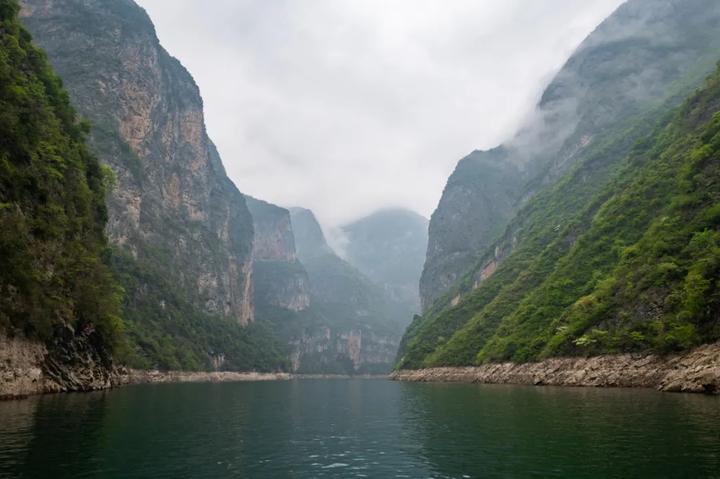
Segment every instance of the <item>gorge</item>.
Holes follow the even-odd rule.
[[[162,45],[143,0],[0,0],[0,400],[0,477],[195,477],[583,477],[716,477],[720,465],[720,97],[720,4],[714,0],[600,0],[562,5],[503,2],[380,2],[211,2],[201,7],[226,12],[228,20],[193,34],[203,57],[221,58],[222,74],[283,111],[281,120],[252,103],[226,103],[232,115],[263,118],[261,126],[244,123],[229,149],[201,94],[200,81]],[[434,195],[415,173],[452,138],[460,139],[457,119],[430,130],[418,118],[445,110],[419,103],[423,75],[441,75],[443,102],[454,103],[479,48],[488,48],[489,25],[510,14],[519,46],[524,15],[539,11],[569,21],[565,33],[554,32],[537,17],[539,30],[572,47],[501,143],[473,151],[455,164],[429,221],[419,203],[409,209],[407,199]],[[230,44],[237,29],[251,33],[246,44],[207,51],[198,35],[215,35]],[[393,122],[413,127],[413,136],[364,150],[361,143],[397,135]],[[337,69],[327,85],[311,89],[317,57]],[[326,151],[307,175],[312,184],[292,183],[307,165],[309,151]],[[310,128],[327,137],[327,149],[308,149]],[[479,130],[504,121],[499,118],[461,118]],[[343,155],[366,154],[360,169],[344,169]],[[401,169],[392,205],[381,177],[395,177]],[[284,169],[289,175],[245,183],[246,178]],[[266,75],[299,87],[290,98]],[[258,170],[254,155],[272,159],[272,168]],[[317,122],[306,126],[298,104],[312,112]],[[285,62],[299,68],[298,78],[284,78]],[[328,181],[355,187],[344,198]],[[337,117],[344,100],[355,106],[351,115]],[[195,0],[164,4],[179,13]],[[482,75],[501,75],[498,65],[485,64]],[[391,66],[383,63],[382,49],[397,53]],[[505,87],[522,97],[520,77]],[[604,4],[610,12],[583,29]],[[461,102],[492,101],[490,91]],[[580,44],[569,41],[579,28],[588,35]],[[458,68],[456,77],[434,69]],[[380,100],[362,97],[367,86]],[[316,36],[319,22],[331,36]],[[247,147],[268,141],[278,148]]]

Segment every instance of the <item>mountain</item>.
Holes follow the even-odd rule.
[[[295,249],[295,240],[289,210],[248,196],[246,199],[253,221],[254,228],[253,257],[254,301],[256,308],[261,309],[272,306],[297,312],[307,309],[310,305],[310,283],[307,273],[297,257]]]
[[[113,348],[121,335],[118,288],[105,262],[107,241],[104,230],[107,219],[105,195],[113,176],[90,152],[86,143],[87,125],[78,118],[59,79],[49,65],[44,53],[31,44],[31,37],[16,19],[19,8],[15,1],[0,0],[0,379],[0,397],[50,391],[108,388]]]
[[[273,316],[275,328],[293,347],[293,369],[306,373],[376,373],[387,372],[392,366],[401,336],[408,319],[406,308],[389,297],[381,287],[375,284],[355,268],[335,254],[327,242],[321,227],[310,210],[292,207],[290,211],[298,257],[307,272],[311,287],[311,307],[299,315],[289,318],[276,312]]]
[[[488,151],[475,151],[459,162],[448,181],[439,204],[430,221],[428,254],[420,285],[423,310],[426,311],[468,273],[474,272],[478,281],[487,277],[507,254],[508,250],[498,250],[494,262],[485,261],[485,256],[501,236],[508,233],[508,224],[535,194],[557,181],[563,174],[594,154],[626,130],[636,126],[632,138],[638,139],[647,129],[636,128],[641,119],[664,105],[677,104],[714,66],[720,41],[717,34],[720,15],[720,5],[710,0],[629,0],[600,25],[579,47],[545,90],[536,109],[526,120],[516,135],[503,145]],[[593,181],[597,187],[603,184],[607,175],[594,175],[582,181]],[[634,143],[627,134],[627,141],[615,155],[620,156]],[[518,235],[528,228],[516,223]]]
[[[716,76],[676,114],[671,113],[713,68],[720,44],[720,6],[716,2],[631,0],[621,7],[586,39],[546,90],[531,122],[509,143],[488,153],[476,152],[458,166],[431,221],[428,260],[424,274],[426,288],[433,267],[462,255],[469,267],[448,273],[440,286],[424,297],[425,314],[416,318],[404,337],[398,367],[413,368],[435,365],[466,365],[499,360],[529,361],[555,355],[631,351],[667,351],[687,348],[717,337],[713,277],[713,239],[702,239],[713,226],[712,202],[716,192],[712,162],[696,163],[696,149],[712,151],[712,117],[717,109]],[[494,209],[492,189],[482,175],[483,162],[492,164],[497,171],[520,171],[525,186],[500,195],[500,206],[514,203],[512,218],[501,214],[492,226],[482,226],[493,234],[478,233],[477,212],[468,210],[469,198],[489,198],[474,205],[481,210]],[[442,249],[454,233],[474,238],[461,253]],[[552,109],[552,105],[572,105],[569,122],[563,117],[565,108]],[[436,230],[440,220],[447,221],[444,231]],[[687,306],[697,300],[699,309]],[[539,143],[524,138],[543,138]]]
[[[402,209],[385,209],[340,228],[345,239],[344,252],[345,259],[376,284],[381,285],[393,299],[407,305],[409,313],[408,318],[419,311],[420,305],[418,285],[427,250],[427,242],[428,220],[414,212]]]
[[[136,367],[157,367],[171,369],[275,369],[283,363],[282,345],[260,326],[254,324],[252,271],[253,223],[244,197],[227,177],[220,158],[204,127],[202,98],[189,72],[161,47],[146,12],[131,0],[23,0],[22,19],[39,45],[44,48],[80,113],[92,123],[89,141],[92,152],[115,173],[116,183],[108,200],[109,219],[106,230],[113,247],[112,265],[125,290],[123,314],[129,339],[119,358]]]

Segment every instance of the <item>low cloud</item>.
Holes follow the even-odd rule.
[[[545,85],[585,36],[620,4],[623,0],[547,0],[539,3],[522,0],[312,0],[216,0],[204,3],[198,0],[138,0],[154,20],[162,44],[192,72],[203,94],[209,132],[219,149],[229,174],[243,192],[281,205],[310,207],[330,227],[387,206],[407,207],[428,216],[436,207],[446,180],[459,159],[474,149],[490,148],[509,138],[532,108]]]

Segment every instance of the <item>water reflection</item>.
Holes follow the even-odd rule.
[[[406,386],[403,391],[414,420],[408,427],[424,431],[423,453],[440,475],[451,477],[571,477],[575,478],[640,477],[720,477],[720,401],[715,397],[661,394],[654,391],[549,388],[439,384],[420,384]]]
[[[20,473],[18,466],[26,462],[25,458],[33,437],[33,424],[38,400],[22,400],[20,401],[0,401],[0,477],[18,477]]]
[[[710,397],[662,394],[651,391],[543,388],[526,387],[395,383],[382,380],[308,380],[287,382],[137,386],[105,393],[50,396],[0,404],[0,476],[32,478],[99,477],[106,478],[385,477],[438,478],[487,477],[717,477],[720,466],[720,399]]]
[[[0,449],[0,456],[3,460],[0,471],[5,477],[75,477],[93,469],[92,464],[102,447],[101,429],[105,412],[105,393],[94,393],[85,395],[75,394],[35,397],[25,400],[0,403],[0,414],[2,418],[0,429],[0,440],[4,444]],[[10,451],[6,450],[6,444],[14,444]]]

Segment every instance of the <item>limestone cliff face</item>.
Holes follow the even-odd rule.
[[[396,354],[399,340],[398,335],[387,335],[379,334],[363,329],[329,327],[325,326],[314,330],[306,330],[291,341],[292,352],[290,358],[293,372],[304,374],[382,374],[389,371]]]
[[[253,231],[252,221],[243,196],[227,177],[219,156],[205,130],[202,101],[197,87],[188,71],[160,46],[152,24],[145,12],[131,0],[27,0],[23,2],[22,17],[37,43],[47,51],[51,63],[62,78],[75,106],[92,124],[91,144],[99,159],[110,166],[116,174],[117,184],[109,200],[108,235],[114,244],[127,248],[136,259],[149,263],[169,277],[189,300],[201,311],[234,319],[243,325],[253,320],[251,254]]]
[[[248,207],[252,216],[255,234],[253,244],[253,272],[255,291],[255,304],[260,308],[267,305],[281,308],[296,312],[306,310],[310,305],[310,284],[308,276],[304,268],[297,258],[290,214],[288,210],[254,198],[246,197]]]
[[[711,0],[629,0],[605,21],[583,42],[546,89],[536,109],[525,121],[517,134],[502,146],[489,151],[477,151],[460,161],[446,186],[439,204],[430,221],[428,253],[420,285],[423,310],[427,309],[462,277],[472,271],[477,282],[482,280],[482,270],[488,272],[512,250],[514,238],[523,230],[519,221],[511,232],[505,230],[513,216],[542,188],[550,184],[579,160],[599,150],[608,139],[620,134],[633,137],[626,127],[639,116],[676,97],[678,101],[711,70],[716,61],[720,38],[716,33],[720,14],[720,4]],[[493,244],[506,232],[498,245]],[[634,141],[627,141],[628,149]]]

